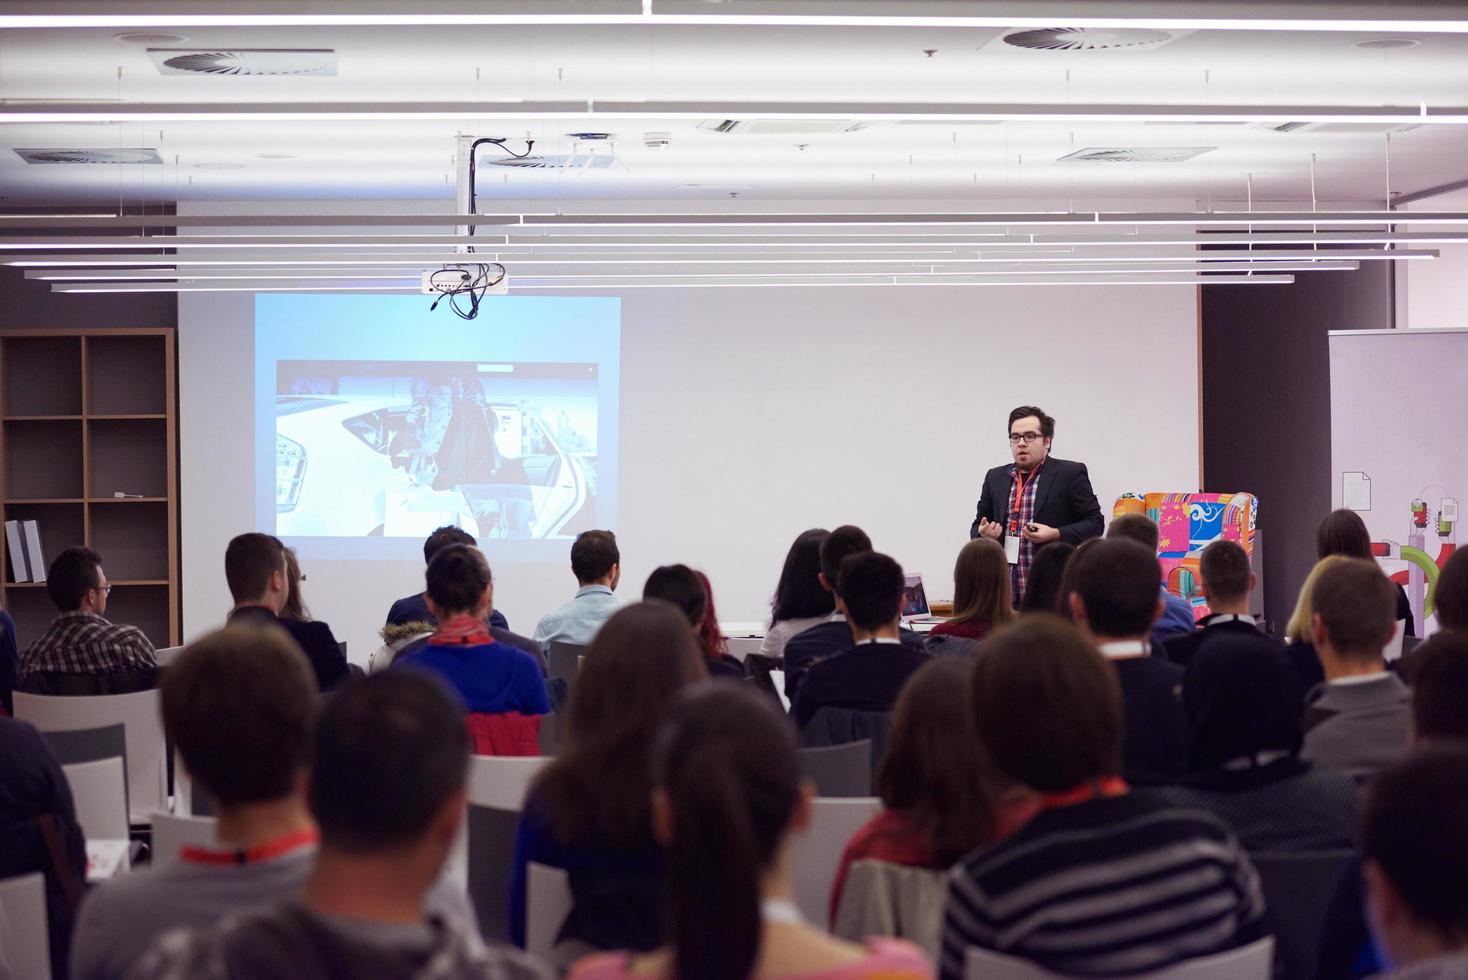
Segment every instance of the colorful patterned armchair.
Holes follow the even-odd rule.
[[[1237,542],[1244,547],[1257,573],[1260,566],[1256,553],[1258,538],[1256,526],[1258,501],[1251,493],[1171,493],[1123,494],[1113,505],[1113,519],[1124,514],[1142,514],[1157,522],[1159,529],[1158,555],[1168,590],[1191,603],[1196,619],[1209,614],[1205,598],[1198,593],[1198,563],[1201,552],[1209,543],[1220,538]],[[1259,606],[1262,591],[1256,588],[1250,605]]]

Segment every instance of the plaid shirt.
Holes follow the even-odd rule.
[[[1017,466],[1012,463],[1009,469],[1011,477],[1011,514],[1018,512],[1017,526],[1006,527],[1007,533],[1018,533],[1027,524],[1033,522],[1038,478],[1044,465],[1044,461],[1035,467],[1024,481],[1021,491]],[[1018,559],[1015,575],[1015,592],[1013,599],[1017,607],[1022,597],[1036,548],[1036,544],[1020,536],[1019,540]],[[1018,508],[1012,506],[1018,494]]]
[[[21,656],[21,675],[45,671],[89,674],[148,669],[157,667],[153,645],[136,626],[114,624],[99,615],[80,611],[59,614],[41,636],[27,646]]]

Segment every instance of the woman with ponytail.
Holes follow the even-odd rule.
[[[646,955],[620,953],[591,956],[572,969],[571,980],[749,980],[753,978],[817,980],[924,980],[934,974],[921,950],[901,940],[877,939],[865,947],[837,940],[803,921],[795,905],[790,852],[793,835],[809,827],[812,790],[799,776],[794,730],[768,699],[747,687],[711,682],[684,691],[659,737],[653,760],[652,818],[655,835],[665,850],[665,927],[668,946]]]

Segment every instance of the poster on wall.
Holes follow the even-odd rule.
[[[1358,511],[1371,534],[1373,551],[1389,575],[1406,589],[1419,637],[1437,630],[1435,591],[1440,570],[1458,544],[1460,504],[1468,503],[1468,430],[1461,423],[1468,415],[1468,329],[1432,330],[1334,331],[1329,336],[1332,428],[1332,505]]]

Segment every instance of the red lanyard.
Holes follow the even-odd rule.
[[[1129,792],[1129,785],[1119,777],[1113,776],[1080,785],[1070,790],[1052,794],[1042,794],[1039,799],[1040,810],[1048,810],[1068,806],[1098,798],[1106,798],[1119,796]]]
[[[241,865],[265,861],[287,854],[302,847],[316,844],[319,840],[319,832],[313,828],[292,833],[252,848],[227,850],[215,850],[191,845],[180,848],[179,859],[186,862],[210,865]]]
[[[1026,485],[1036,476],[1043,465],[1043,461],[1030,472],[1028,477],[1016,468],[1016,480],[1012,489],[1009,534],[1018,534],[1021,507]]]

